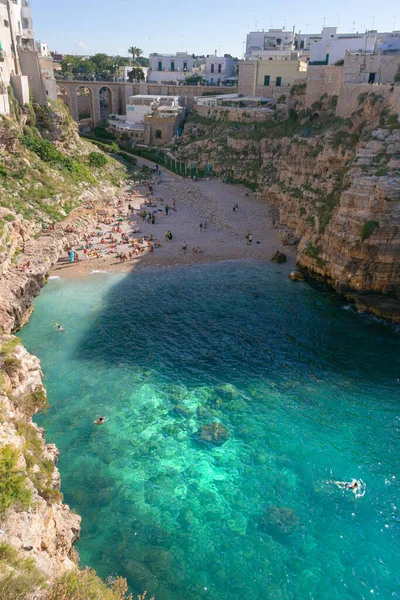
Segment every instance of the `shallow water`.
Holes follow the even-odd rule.
[[[353,311],[329,292],[289,281],[287,267],[262,263],[241,262],[174,269],[141,271],[128,276],[98,274],[79,281],[52,279],[35,302],[35,313],[20,335],[29,350],[40,357],[52,408],[36,421],[47,429],[47,441],[56,443],[61,452],[59,464],[65,500],[83,516],[82,537],[78,547],[83,562],[92,566],[103,576],[117,573],[126,577],[134,593],[155,592],[157,600],[199,599],[238,600],[244,598],[276,600],[382,598],[400,598],[399,493],[399,448],[400,332],[392,326]],[[219,447],[201,443],[195,434],[202,425],[220,421],[230,432],[229,440]],[[354,477],[366,483],[365,495],[359,498],[330,484],[331,479],[348,480]],[[92,424],[99,414],[109,418],[103,427]],[[65,334],[55,331],[54,320],[65,326]]]

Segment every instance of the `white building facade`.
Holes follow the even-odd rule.
[[[310,52],[310,64],[319,65],[331,65],[339,60],[343,60],[347,51],[368,54],[372,54],[375,49],[378,37],[377,31],[369,31],[361,34],[357,33],[346,33],[342,34],[338,33],[337,27],[324,27],[321,34],[298,34],[296,37],[296,45],[298,50]]]
[[[31,10],[28,0],[0,0],[0,114],[9,114],[9,102],[7,88],[10,83],[21,106],[30,101],[29,87],[36,101],[43,105],[47,104],[49,98],[56,100],[57,95],[51,56],[46,44],[39,42],[35,44]]]
[[[227,55],[223,57],[211,56],[206,56],[206,60],[205,79],[209,85],[218,85],[225,82],[226,80],[234,75],[234,61],[232,57]]]
[[[150,66],[148,71],[147,78],[149,83],[178,82],[184,82],[186,75],[193,73],[193,58],[186,53],[182,52],[179,52],[174,55],[152,54],[150,56]]]
[[[289,31],[284,28],[282,29],[270,29],[267,31],[257,31],[248,33],[246,39],[246,44],[245,59],[249,59],[252,55],[261,51],[270,50],[294,50],[295,36],[294,31]]]

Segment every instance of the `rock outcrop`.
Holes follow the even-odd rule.
[[[53,444],[47,445],[44,438],[44,431],[32,422],[32,414],[38,409],[39,403],[45,401],[45,394],[39,360],[30,354],[11,336],[1,335],[0,340],[0,364],[2,371],[2,377],[0,391],[0,407],[2,418],[0,425],[0,453],[6,448],[11,448],[18,454],[17,472],[23,476],[21,483],[30,495],[29,506],[23,509],[17,504],[12,503],[0,516],[1,542],[12,545],[23,557],[33,557],[46,579],[53,580],[66,571],[75,567],[71,554],[73,544],[79,539],[81,518],[70,511],[69,507],[61,502],[59,473],[57,467],[58,452]]]

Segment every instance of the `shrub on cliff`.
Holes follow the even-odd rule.
[[[82,571],[76,570],[66,573],[59,578],[53,585],[49,591],[46,598],[48,600],[132,600],[132,595],[127,593],[127,585],[126,580],[119,578],[115,578],[111,579],[108,585],[101,580],[93,570],[87,568]]]
[[[19,456],[18,451],[10,445],[6,445],[0,451],[0,515],[4,515],[7,509],[12,506],[16,506],[22,509],[28,508],[31,501],[31,492],[26,486],[26,477],[17,467]]]
[[[375,221],[366,221],[362,229],[361,237],[361,241],[363,241],[370,237],[370,236],[375,229],[380,227],[379,226],[379,222]]]
[[[0,600],[24,600],[44,585],[45,581],[44,577],[37,567],[34,559],[30,557],[26,558],[20,557],[15,549],[10,544],[2,543],[0,546]]]
[[[97,168],[101,168],[104,167],[107,163],[107,157],[103,154],[99,152],[91,152],[89,155],[89,165]]]
[[[10,376],[21,367],[21,362],[18,358],[10,356],[5,358],[4,361],[3,367],[6,373]]]

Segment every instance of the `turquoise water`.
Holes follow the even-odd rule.
[[[47,429],[47,441],[56,443],[61,452],[59,464],[65,500],[83,516],[82,537],[78,547],[83,563],[91,565],[104,577],[117,573],[127,578],[134,593],[155,592],[156,600],[323,599],[400,598],[400,472],[399,415],[400,332],[392,326],[353,311],[330,292],[287,280],[287,267],[261,263],[242,262],[161,270],[147,270],[128,275],[94,275],[84,280],[51,280],[35,303],[35,312],[21,335],[28,349],[40,357],[52,408],[36,421]],[[202,425],[220,421],[229,431],[230,439],[218,447],[201,441],[196,434]],[[365,494],[359,498],[332,485],[330,480],[354,478],[365,481]],[[109,418],[103,427],[92,424],[99,414]],[[55,331],[54,320],[66,327],[65,334]]]

